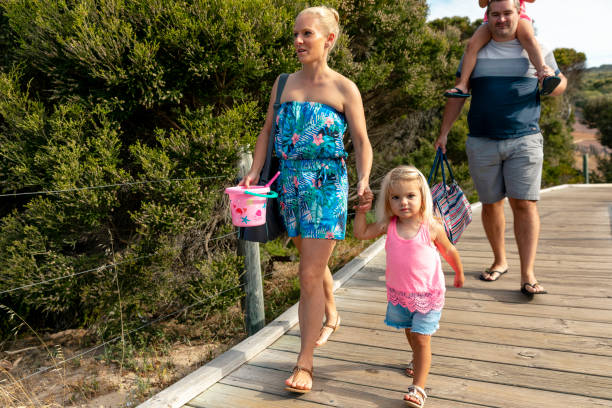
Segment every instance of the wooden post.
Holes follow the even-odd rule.
[[[255,242],[246,241],[238,239],[238,255],[244,256],[245,262],[245,273],[243,274],[242,283],[244,283],[246,296],[243,305],[245,316],[245,325],[249,336],[257,332],[265,326],[265,320],[263,290],[259,249],[259,244]],[[252,158],[250,153],[242,153],[239,163],[239,175],[241,178],[245,176],[252,165]]]
[[[584,174],[585,184],[589,184],[589,176],[588,159],[588,155],[589,154],[585,153],[583,155],[583,172]]]

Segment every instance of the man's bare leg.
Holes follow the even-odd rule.
[[[540,227],[540,220],[536,201],[513,199],[509,199],[510,205],[512,209],[514,218],[514,231],[518,248],[521,266],[521,287],[526,283],[535,284],[537,281],[534,270]],[[529,286],[525,287],[527,291],[533,293],[542,291],[543,289],[539,284],[534,288]]]
[[[492,249],[494,257],[494,261],[490,268],[491,271],[505,271],[508,267],[505,248],[505,226],[504,203],[503,199],[491,204],[483,204],[482,209],[482,220],[486,235]],[[483,273],[483,277],[487,280],[494,280],[498,278],[498,274],[491,274]]]

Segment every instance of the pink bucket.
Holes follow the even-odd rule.
[[[224,189],[229,196],[232,221],[233,225],[240,227],[248,227],[261,225],[265,223],[266,219],[266,203],[268,198],[275,198],[279,195],[274,191],[270,191],[269,186],[250,186],[248,189],[243,186],[237,186]]]

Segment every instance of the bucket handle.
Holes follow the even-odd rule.
[[[265,198],[276,198],[278,197],[278,193],[275,191],[271,191],[269,194],[269,195],[262,194],[251,192],[247,190],[248,191],[244,191],[244,194],[246,194],[260,197]]]

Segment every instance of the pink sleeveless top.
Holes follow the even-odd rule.
[[[520,14],[519,12],[520,18],[527,20],[531,22],[532,20],[526,13],[526,9],[525,2],[524,0],[520,0]],[[488,17],[486,12],[485,10],[484,21],[484,22],[488,22]]]
[[[386,281],[388,301],[395,305],[399,304],[412,312],[417,311],[424,314],[432,310],[442,310],[444,303],[445,285],[440,256],[436,248],[431,241],[429,227],[426,223],[422,223],[418,233],[411,239],[405,239],[400,237],[397,232],[396,222],[397,218],[393,217],[388,226],[386,244]]]

